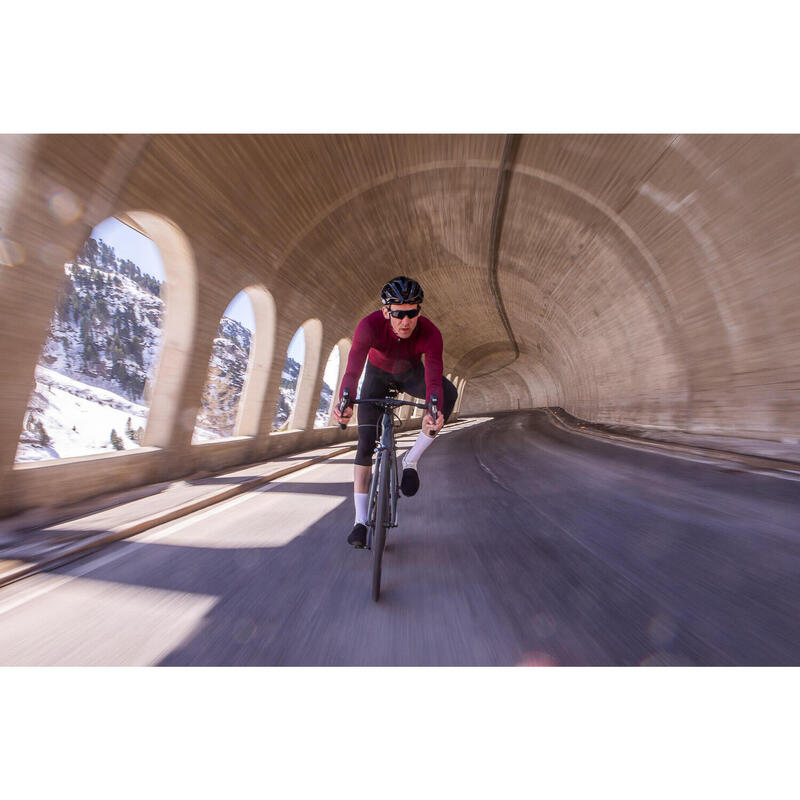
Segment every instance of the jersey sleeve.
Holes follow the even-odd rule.
[[[435,325],[431,324],[431,328],[427,335],[424,348],[425,360],[426,402],[429,403],[432,395],[437,395],[440,409],[444,399],[442,382],[443,372],[443,341],[440,331]]]
[[[358,323],[354,333],[352,345],[350,350],[346,369],[342,379],[339,397],[340,401],[345,388],[349,390],[351,398],[355,398],[358,384],[373,338],[373,333],[367,317]]]

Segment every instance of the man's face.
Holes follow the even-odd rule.
[[[382,308],[384,317],[390,321],[394,333],[401,339],[405,339],[411,336],[417,324],[420,316],[418,315],[412,318],[406,316],[400,319],[390,315],[390,311],[400,311],[415,310],[420,308],[420,304],[391,304]]]

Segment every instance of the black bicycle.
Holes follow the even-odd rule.
[[[401,422],[395,411],[398,407],[409,406],[420,408],[429,412],[435,421],[438,416],[438,398],[432,395],[430,405],[397,399],[398,390],[390,388],[386,397],[379,399],[351,399],[346,389],[343,394],[338,409],[343,413],[348,405],[370,403],[380,408],[383,413],[376,426],[376,443],[375,458],[368,500],[368,514],[366,548],[373,551],[372,589],[372,599],[377,602],[380,595],[382,560],[388,527],[397,527],[397,503],[399,496],[399,483],[397,465],[395,435],[396,424]],[[346,423],[340,423],[341,428],[347,428]]]

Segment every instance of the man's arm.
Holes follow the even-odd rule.
[[[442,384],[443,370],[443,359],[442,355],[443,343],[441,334],[437,327],[431,323],[430,329],[426,333],[424,351],[425,359],[426,402],[430,403],[431,396],[435,394],[441,406],[443,399],[443,388]]]
[[[343,391],[348,388],[351,397],[355,398],[359,379],[365,363],[373,338],[371,329],[365,317],[360,321],[355,330],[346,368],[341,384],[339,397],[340,401]]]

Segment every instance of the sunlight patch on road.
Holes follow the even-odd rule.
[[[112,581],[83,578],[61,584],[55,611],[48,597],[31,601],[13,617],[6,617],[0,625],[0,664],[33,666],[154,665],[195,635],[218,599],[213,596],[122,584]]]
[[[257,508],[252,504],[245,510],[227,520],[216,519],[212,526],[195,525],[176,532],[160,542],[162,546],[216,548],[222,549],[282,547],[309,530],[316,523],[341,505],[352,501],[350,497],[289,491],[281,492],[280,484],[276,484],[271,492],[262,499]]]

